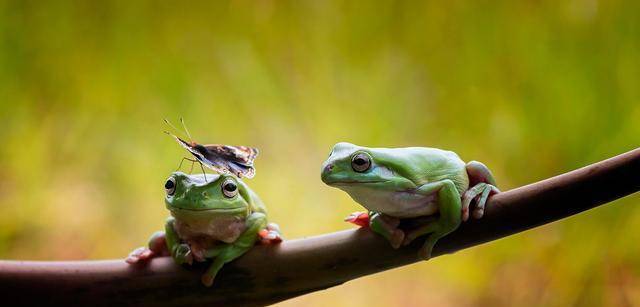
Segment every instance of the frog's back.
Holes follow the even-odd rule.
[[[251,206],[253,212],[260,212],[266,214],[266,207],[262,201],[259,197],[247,184],[242,181],[238,181],[244,186],[248,194],[249,198],[248,202]]]
[[[376,149],[383,163],[387,164],[418,185],[448,179],[453,181],[459,193],[463,193],[468,187],[469,181],[465,166],[465,162],[454,152],[436,148],[422,147],[408,147],[406,148],[380,148]]]

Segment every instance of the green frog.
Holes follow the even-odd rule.
[[[466,221],[470,215],[470,206],[473,200],[475,205],[471,214],[475,218],[482,218],[487,200],[490,195],[500,192],[490,171],[485,165],[477,161],[463,162],[456,153],[435,148],[419,147],[397,148],[368,148],[344,142],[334,146],[327,160],[323,163],[321,177],[323,182],[346,192],[357,202],[366,208],[369,212],[356,212],[345,220],[362,226],[366,225],[389,240],[393,249],[408,244],[418,237],[428,235],[424,244],[419,252],[420,257],[426,260],[430,258],[434,246],[438,240],[458,228],[462,221]],[[400,228],[401,219],[425,218],[429,221],[406,231]]]
[[[153,233],[148,246],[136,249],[125,259],[129,263],[136,263],[145,261],[157,256],[171,255],[177,264],[191,264],[195,261],[202,262],[212,259],[211,263],[201,279],[204,285],[211,286],[216,275],[223,265],[241,256],[249,250],[258,242],[266,244],[278,243],[282,241],[278,225],[272,223],[268,223],[266,209],[259,197],[242,181],[233,175],[227,174],[188,175],[181,172],[174,172],[166,181],[164,187],[166,192],[165,203],[171,215],[165,223],[165,231]]]

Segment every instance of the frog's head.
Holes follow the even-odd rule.
[[[328,185],[337,187],[344,190],[354,186],[374,188],[384,188],[389,186],[389,182],[398,177],[392,170],[389,164],[385,163],[386,158],[383,153],[384,149],[379,149],[363,147],[348,143],[342,142],[335,145],[326,161],[322,164],[321,180]]]
[[[240,216],[248,214],[250,208],[249,201],[250,197],[248,189],[244,183],[233,175],[206,174],[206,181],[204,175],[190,175],[180,172],[175,172],[165,181],[165,188],[166,192],[165,201],[166,206],[173,216],[180,219],[205,219],[219,216],[232,215],[236,215]]]

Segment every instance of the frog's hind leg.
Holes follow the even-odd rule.
[[[217,274],[224,264],[229,262],[239,257],[251,249],[259,238],[258,234],[260,230],[267,227],[267,220],[265,214],[258,212],[254,212],[246,219],[247,228],[244,232],[235,242],[216,247],[206,252],[206,257],[215,257],[205,273],[201,276],[201,280],[204,285],[208,287],[212,285]]]
[[[428,234],[426,241],[419,251],[420,258],[427,260],[431,258],[433,248],[439,239],[457,229],[461,222],[460,209],[461,211],[461,198],[454,184],[450,179],[440,181],[426,184],[418,188],[417,192],[427,195],[437,193],[439,201],[439,218],[435,221],[426,224],[407,233],[403,243],[405,246],[418,237],[423,235]]]
[[[469,219],[469,207],[473,199],[476,199],[476,204],[473,211],[474,218],[478,219],[482,217],[484,213],[484,208],[488,197],[493,194],[500,192],[496,185],[495,179],[489,169],[483,164],[477,161],[471,161],[466,164],[466,170],[470,181],[469,188],[462,196],[462,220],[465,221]]]

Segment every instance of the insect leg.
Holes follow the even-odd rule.
[[[179,164],[178,169],[177,167],[176,171],[180,170],[182,165],[185,159],[186,160],[192,162],[191,170],[193,169],[193,163],[198,162],[198,161],[189,158],[183,157]],[[191,173],[191,171],[189,172]]]
[[[198,163],[199,163],[204,176],[205,182],[207,181],[206,174],[205,169],[204,171],[203,165],[199,160]]]
[[[185,159],[188,159],[183,157],[180,162],[178,168],[175,170],[177,171],[181,169],[182,164]]]

